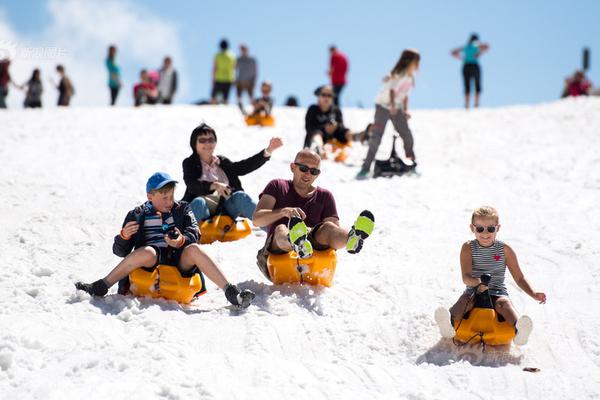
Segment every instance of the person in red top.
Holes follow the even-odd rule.
[[[147,70],[143,69],[140,73],[140,77],[141,81],[134,86],[134,94],[135,106],[139,106],[143,104],[155,104],[158,99],[158,91],[155,84],[151,80]]]
[[[573,96],[590,95],[591,84],[589,80],[587,80],[583,71],[576,71],[572,77],[566,79],[565,84],[565,88],[562,97]]]
[[[330,52],[330,67],[328,73],[330,77],[335,97],[334,100],[335,105],[340,106],[340,98],[341,92],[346,83],[346,78],[348,67],[348,60],[345,54],[344,54],[337,49],[335,45],[333,45],[329,48]]]
[[[345,248],[349,253],[356,254],[362,249],[363,241],[373,232],[374,218],[372,213],[366,210],[361,213],[350,230],[340,227],[335,200],[331,192],[312,184],[320,174],[320,158],[315,152],[305,149],[298,152],[290,168],[293,175],[292,180],[276,179],[269,182],[261,194],[253,216],[253,224],[258,227],[268,227],[268,235],[264,247],[257,253],[257,265],[267,278],[271,280],[267,266],[267,258],[270,253],[286,253],[294,250],[300,258],[307,258],[311,256],[314,248],[320,250]]]

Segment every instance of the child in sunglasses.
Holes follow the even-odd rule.
[[[200,247],[197,243],[199,236],[198,225],[188,203],[174,201],[175,181],[167,173],[157,172],[149,178],[146,187],[148,201],[132,210],[127,214],[120,232],[114,239],[113,251],[116,255],[124,258],[107,276],[92,283],[76,282],[75,287],[92,295],[101,297],[107,294],[109,288],[119,281],[119,294],[127,294],[129,287],[128,275],[134,270],[140,268],[154,268],[161,264],[174,265],[183,273],[192,273],[196,268],[205,275],[224,291],[226,297],[233,305],[245,308],[249,306],[255,295],[249,290],[240,291],[237,286],[229,283],[220,269],[214,262]]]
[[[536,292],[521,271],[516,255],[511,247],[501,241],[495,239],[500,227],[498,213],[493,207],[485,206],[477,209],[473,212],[470,227],[476,239],[463,244],[460,254],[461,272],[463,282],[468,286],[455,304],[450,309],[440,308],[436,310],[435,317],[443,337],[454,337],[454,321],[460,319],[467,312],[473,308],[473,296],[476,291],[481,292],[489,291],[495,310],[509,323],[515,326],[516,335],[513,340],[515,344],[521,345],[526,343],[532,329],[532,321],[527,315],[519,318],[508,296],[507,289],[504,282],[507,267],[518,286],[530,296],[542,304],[546,303],[546,295],[542,292]],[[482,274],[491,274],[489,285],[484,285],[480,278]]]

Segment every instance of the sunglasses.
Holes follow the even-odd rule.
[[[299,163],[294,163],[294,165],[296,165],[302,173],[310,172],[310,174],[314,176],[318,176],[320,173],[321,172],[320,169],[316,168],[312,168],[306,165]]]
[[[216,143],[216,139],[213,137],[198,137],[197,141],[202,144],[211,143]]]
[[[476,232],[481,233],[483,233],[486,229],[488,233],[492,233],[496,232],[497,226],[489,226],[485,227],[481,226],[475,226],[475,228]]]
[[[333,95],[328,93],[322,93],[321,92],[320,97],[331,98],[333,97]]]

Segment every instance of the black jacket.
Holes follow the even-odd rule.
[[[120,257],[125,257],[134,249],[146,246],[143,227],[146,215],[149,210],[146,203],[128,212],[123,223],[123,226],[131,221],[135,221],[140,225],[140,229],[128,240],[123,239],[120,234],[115,236],[113,247],[113,253]],[[176,202],[171,210],[175,225],[181,232],[185,238],[185,242],[182,248],[190,244],[199,242],[200,233],[197,222],[187,202]]]
[[[333,104],[328,111],[322,111],[319,105],[311,105],[308,109],[305,118],[305,123],[306,133],[304,147],[310,147],[310,142],[315,131],[320,131],[325,133],[325,125],[330,122],[336,122],[338,126],[338,129],[344,129],[344,125],[342,113],[339,107]]]
[[[237,162],[233,162],[224,156],[218,156],[220,163],[220,167],[225,173],[229,181],[229,185],[233,192],[243,190],[239,177],[254,171],[266,163],[271,157],[264,157],[264,150],[261,151],[246,159]],[[204,196],[214,192],[210,190],[211,182],[198,180],[202,177],[203,172],[202,165],[200,158],[197,154],[193,154],[182,162],[184,181],[186,185],[186,191],[182,200],[188,202],[199,196]]]

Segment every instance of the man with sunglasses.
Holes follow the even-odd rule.
[[[257,264],[265,276],[270,279],[266,263],[269,253],[286,253],[293,250],[302,258],[311,257],[313,249],[322,250],[330,248],[337,249],[346,248],[349,253],[358,253],[362,249],[363,241],[372,233],[374,226],[374,218],[372,213],[366,210],[361,213],[350,230],[340,227],[335,201],[331,192],[323,188],[315,186],[314,182],[321,172],[319,168],[321,159],[315,152],[305,149],[297,154],[290,168],[293,175],[292,180],[275,179],[270,182],[259,196],[259,201],[253,216],[253,225],[261,227],[268,227],[268,236],[264,246],[257,254]]]
[[[304,148],[309,148],[316,152],[321,156],[325,156],[324,145],[334,140],[334,139],[343,144],[354,141],[358,141],[365,142],[368,138],[368,134],[370,129],[370,125],[363,131],[358,133],[354,133],[349,129],[344,126],[343,118],[341,110],[338,106],[334,104],[334,91],[331,86],[325,85],[316,89],[314,93],[318,99],[318,103],[309,107],[305,119],[306,134],[304,144]]]

